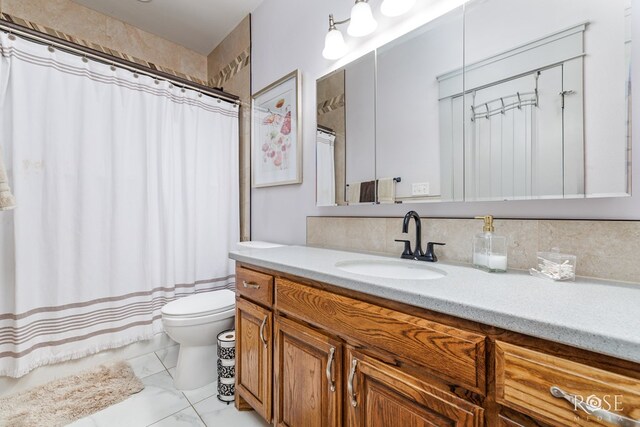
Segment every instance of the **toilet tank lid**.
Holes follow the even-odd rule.
[[[165,305],[161,311],[163,315],[176,316],[194,316],[217,313],[233,309],[235,304],[235,293],[226,289],[222,289],[188,296],[180,298]]]

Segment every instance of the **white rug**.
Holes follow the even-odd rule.
[[[135,375],[128,362],[118,362],[113,364],[103,365],[81,373],[56,380],[24,392],[0,398],[0,426],[9,427],[39,427],[44,426],[51,427],[64,426],[76,420],[92,414],[121,401],[144,389],[144,385]]]

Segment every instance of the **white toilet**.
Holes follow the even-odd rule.
[[[222,331],[234,328],[235,302],[235,293],[229,290],[223,289],[184,297],[166,304],[161,310],[164,329],[169,336],[180,345],[175,377],[174,382],[176,388],[182,390],[189,390],[199,388],[217,379],[217,335]]]

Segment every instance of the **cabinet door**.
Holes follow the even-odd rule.
[[[275,410],[275,426],[300,427],[329,427],[341,425],[341,411],[342,347],[340,342],[312,329],[282,317],[276,319]]]
[[[348,415],[349,427],[390,427],[395,426],[428,427],[443,427],[447,426],[464,427],[480,427],[483,423],[483,409],[461,399],[456,396],[436,388],[394,367],[355,351],[351,350],[346,358],[347,388],[344,404]]]
[[[236,345],[236,405],[240,404],[238,396],[242,397],[247,403],[267,421],[271,423],[272,411],[272,357],[273,353],[272,340],[273,315],[270,311],[240,298],[236,302],[236,334],[237,338]]]

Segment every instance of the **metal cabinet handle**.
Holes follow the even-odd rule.
[[[634,420],[608,411],[588,403],[574,395],[568,393],[556,386],[551,386],[550,391],[551,395],[557,398],[561,398],[566,400],[573,404],[574,408],[578,408],[585,412],[586,414],[595,416],[604,421],[617,426],[626,427],[640,427],[640,420]]]
[[[329,384],[329,388],[331,392],[335,392],[336,389],[335,384],[332,377],[332,366],[334,361],[335,349],[336,348],[332,347],[331,348],[329,352],[328,360],[326,370],[326,376]]]
[[[259,289],[260,287],[260,285],[256,283],[252,282],[248,282],[243,280],[243,286],[244,288]]]
[[[260,338],[263,343],[265,348],[268,346],[264,334],[264,329],[266,325],[267,319],[268,321],[268,316],[265,316],[264,320],[263,321],[260,326],[259,334]]]
[[[348,385],[347,383],[348,392],[351,402],[352,407],[356,408],[358,403],[355,396],[353,383],[356,371],[357,365],[358,360],[354,358],[352,361],[352,365],[348,379]]]

